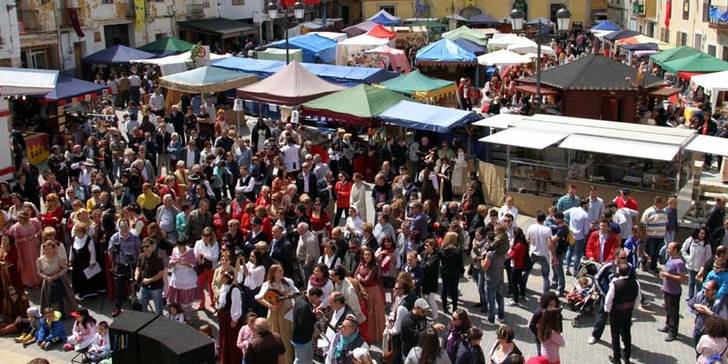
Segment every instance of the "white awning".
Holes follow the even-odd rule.
[[[482,127],[487,127],[499,129],[507,129],[513,123],[524,119],[524,115],[512,114],[498,114],[478,121],[470,125]]]
[[[0,67],[0,92],[1,96],[42,94],[50,92],[55,89],[59,73],[58,71],[54,70],[29,69]]]
[[[712,136],[701,135],[697,135],[685,148],[686,150],[691,151],[700,152],[719,155],[724,156],[728,156],[728,139]]]
[[[557,143],[568,137],[568,133],[557,133],[539,130],[535,130],[519,128],[510,128],[505,130],[495,133],[481,139],[479,141],[494,144],[507,145],[541,150]]]
[[[669,161],[673,160],[680,150],[680,146],[637,141],[631,140],[607,138],[603,137],[574,134],[565,139],[559,146],[560,148],[578,150],[590,152],[646,159]]]

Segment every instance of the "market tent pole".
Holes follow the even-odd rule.
[[[506,177],[505,190],[506,188],[504,195],[505,196],[509,193],[510,189],[511,179],[511,155],[510,150],[511,148],[509,144],[506,148]]]

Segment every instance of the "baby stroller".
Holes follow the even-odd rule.
[[[593,261],[585,261],[580,264],[576,276],[576,282],[573,288],[566,296],[567,304],[570,309],[578,313],[572,322],[572,327],[577,327],[583,315],[592,313],[599,303],[601,299],[600,293],[596,287],[595,277],[600,268],[599,264]]]

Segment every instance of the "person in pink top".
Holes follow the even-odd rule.
[[[254,323],[258,317],[256,313],[251,311],[246,316],[246,325],[242,326],[239,332],[237,340],[237,346],[242,352],[242,357],[245,357],[246,351],[248,347],[250,341],[255,335]]]
[[[36,270],[36,261],[40,256],[40,238],[42,227],[40,221],[36,218],[31,218],[30,213],[24,209],[18,213],[18,221],[10,228],[8,233],[14,238],[18,251],[19,258],[18,265],[20,272],[21,280],[24,286],[30,288],[37,287],[41,284],[41,280]]]
[[[562,326],[560,322],[561,318],[560,311],[558,308],[549,308],[544,312],[538,327],[538,337],[542,347],[542,353],[548,360],[548,364],[560,364],[560,358],[559,353],[560,347],[564,346],[565,342],[561,334],[557,329]]]
[[[700,339],[696,347],[696,351],[698,355],[697,362],[699,364],[709,363],[709,358],[714,355],[718,355],[723,359],[723,363],[728,357],[728,341],[724,336],[727,322],[723,319],[715,315],[709,317],[705,320],[704,333]]]
[[[78,351],[88,348],[93,343],[96,332],[96,321],[89,313],[88,309],[83,308],[71,313],[71,317],[75,319],[72,329],[72,334],[68,337],[67,342],[63,347],[65,351],[69,351],[73,350]]]

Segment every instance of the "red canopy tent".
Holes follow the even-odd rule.
[[[692,76],[703,74],[705,73],[703,72],[693,72],[681,71],[677,73],[678,78],[679,78],[683,80],[688,81],[690,80]]]
[[[372,28],[367,34],[374,37],[381,38],[392,39],[396,37],[396,33],[386,28],[380,24],[378,24]]]

